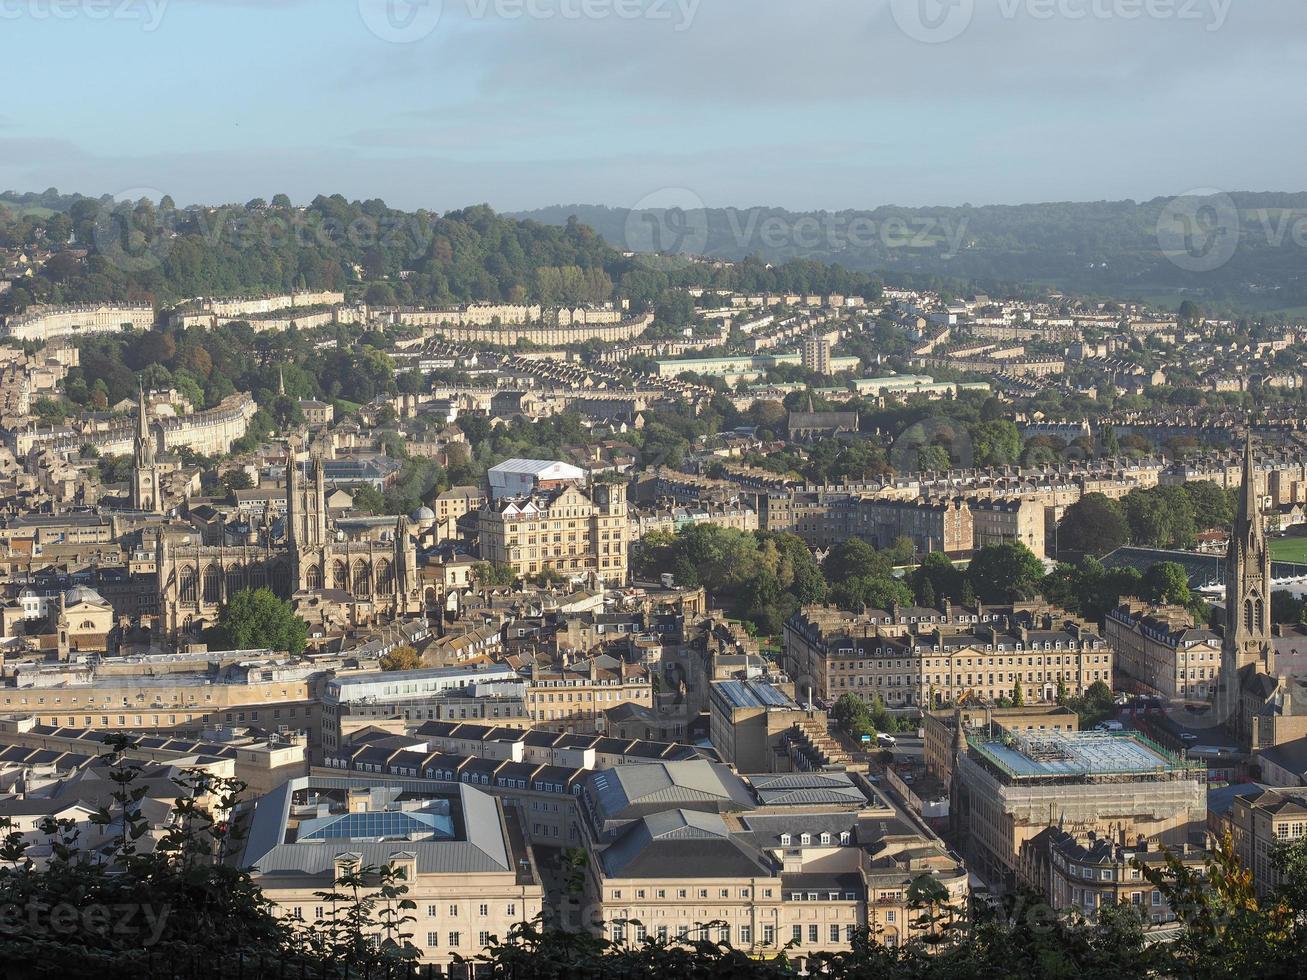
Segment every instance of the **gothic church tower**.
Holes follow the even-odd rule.
[[[1246,668],[1252,667],[1254,672],[1274,676],[1275,667],[1270,625],[1270,554],[1264,531],[1261,498],[1259,494],[1250,435],[1245,446],[1242,479],[1236,517],[1228,547],[1226,565],[1226,622],[1222,648],[1221,680],[1218,707],[1231,730],[1240,731],[1245,727],[1239,717],[1242,713],[1241,690]]]
[[[159,469],[156,461],[153,437],[149,428],[146,401],[143,388],[139,388],[137,428],[134,441],[131,499],[133,509],[146,512],[162,513],[162,505]]]

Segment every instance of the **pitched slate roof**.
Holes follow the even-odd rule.
[[[712,813],[674,809],[651,814],[631,824],[615,843],[604,851],[601,857],[604,873],[611,878],[658,878],[749,877],[772,874],[772,865],[768,858],[743,839],[731,834],[720,816]]]

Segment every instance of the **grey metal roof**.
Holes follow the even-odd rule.
[[[867,802],[866,794],[854,784],[847,772],[794,772],[796,773],[750,775],[750,779],[759,802],[765,806],[806,805],[845,805],[864,806]]]
[[[587,778],[587,791],[595,803],[601,819],[607,820],[637,817],[647,807],[672,807],[684,804],[712,804],[714,808],[751,809],[753,804],[743,783],[727,767],[701,760],[688,760],[679,762],[662,761],[598,771]]]
[[[858,821],[858,811],[808,813],[804,812],[779,814],[751,813],[742,820],[748,831],[747,836],[753,845],[760,848],[774,848],[784,846],[799,847],[803,833],[809,834],[814,847],[839,845],[842,832],[852,834],[851,840],[855,840]],[[820,842],[822,833],[830,835],[832,841],[824,846]],[[781,837],[787,833],[790,838],[790,845],[782,845]]]
[[[750,877],[772,874],[772,868],[767,858],[744,840],[730,833],[719,815],[701,812],[675,809],[657,812],[633,823],[601,856],[604,873],[611,878],[669,877]]]
[[[262,875],[331,875],[335,856],[345,850],[360,855],[364,867],[384,866],[402,851],[416,855],[418,873],[499,873],[513,871],[496,800],[472,786],[426,780],[368,779],[344,777],[299,777],[281,785],[257,801],[245,851],[245,864]],[[293,793],[307,789],[332,790],[367,789],[379,784],[404,792],[449,797],[460,839],[411,841],[361,842],[344,838],[316,843],[286,843],[286,833]]]
[[[727,680],[714,682],[713,687],[723,695],[732,706],[741,708],[750,707],[772,707],[796,709],[797,705],[789,696],[765,681],[755,680]]]

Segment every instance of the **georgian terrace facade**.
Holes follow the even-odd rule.
[[[801,695],[831,702],[850,692],[869,700],[879,695],[889,707],[937,707],[968,694],[993,700],[1010,695],[1019,683],[1026,701],[1053,701],[1061,683],[1069,695],[1079,695],[1096,681],[1113,682],[1113,651],[1093,629],[1064,611],[1050,607],[950,607],[946,610],[899,607],[891,611],[873,610],[858,616],[821,607],[806,607],[785,623],[783,664]]]

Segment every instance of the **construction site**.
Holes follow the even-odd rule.
[[[965,751],[957,761],[959,806],[955,825],[964,836],[966,852],[978,871],[1000,886],[1013,879],[1023,843],[1052,824],[1072,833],[1122,834],[1160,844],[1181,845],[1202,833],[1206,815],[1206,767],[1179,758],[1139,733],[1026,731],[967,737]]]

